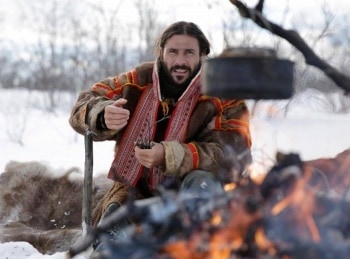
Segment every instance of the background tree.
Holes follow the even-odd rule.
[[[320,6],[322,17],[322,22],[317,23],[317,27],[313,28],[308,25],[314,23],[299,23],[304,20],[299,17],[297,23],[291,25],[295,27],[284,33],[285,34],[291,30],[299,32],[298,28],[303,28],[304,35],[299,39],[305,39],[309,44],[310,48],[320,53],[321,58],[319,62],[315,62],[317,57],[314,58],[309,55],[309,59],[304,60],[305,57],[301,56],[300,49],[293,48],[297,45],[286,46],[285,41],[278,37],[276,43],[273,48],[280,57],[286,57],[294,61],[296,66],[295,87],[296,93],[302,92],[310,88],[320,89],[326,96],[330,91],[339,93],[340,90],[331,79],[339,80],[338,82],[344,82],[345,78],[333,68],[330,65],[336,56],[337,50],[331,46],[329,39],[339,24],[335,24],[335,16],[326,4]],[[279,28],[283,28],[283,21],[273,24],[260,18],[262,14],[262,7],[265,1],[259,1],[255,9],[248,9],[239,1],[231,0],[232,3],[237,6],[242,16],[250,18],[243,21],[248,23],[253,21],[269,31],[273,32],[272,36],[278,35],[277,30],[281,33]],[[327,71],[328,77],[320,71],[309,65],[315,65],[317,63],[324,67],[323,72]],[[343,102],[347,106],[337,110],[348,111],[350,107],[349,102]],[[283,18],[287,17],[289,8],[286,6]],[[242,42],[242,46],[252,47],[249,42]],[[289,103],[287,102],[285,106],[285,114],[288,114]],[[293,37],[291,32],[290,39],[294,38],[295,42],[297,37]],[[259,42],[256,38],[253,42]],[[306,17],[305,13],[301,18]],[[309,63],[307,66],[305,61]],[[245,38],[250,38],[245,35]],[[326,62],[321,60],[327,60]]]
[[[116,2],[115,7],[109,8],[105,8],[101,5],[90,3],[91,11],[91,17],[95,17],[93,19],[89,19],[90,27],[87,35],[88,39],[83,44],[89,46],[91,43],[89,55],[84,58],[89,62],[91,77],[91,81],[101,80],[101,79],[114,74],[118,71],[123,71],[126,67],[126,58],[127,50],[126,48],[129,32],[125,31],[123,27],[123,22],[118,17],[118,12],[123,1]]]
[[[159,21],[158,12],[155,6],[155,0],[135,0],[135,7],[137,10],[139,22],[137,30],[139,38],[139,43],[138,54],[139,52],[138,62],[153,61],[155,58],[155,42],[161,31],[164,27]]]
[[[122,6],[132,1],[118,0],[107,6],[105,1],[33,0],[34,1],[15,0],[20,14],[18,26],[32,32],[29,34],[25,33],[19,42],[10,42],[0,38],[0,88],[20,88],[44,90],[47,94],[47,109],[53,111],[62,101],[62,92],[68,91],[73,93],[72,99],[83,89],[104,78],[126,70],[141,62],[154,59],[154,43],[160,32],[170,22],[161,17],[160,0],[133,0],[132,19],[126,20],[127,16],[122,11]],[[204,0],[197,8],[210,8],[214,14],[220,12],[221,24],[214,25],[210,22],[210,29],[207,33],[212,43],[222,42],[222,47],[215,46],[217,51],[214,55],[229,47],[267,47],[275,49],[279,57],[293,60],[296,64],[295,83],[296,94],[312,87],[318,89],[327,97],[331,98],[328,102],[332,106],[334,111],[349,111],[348,98],[332,98],[328,94],[335,91],[334,83],[316,69],[306,65],[300,53],[284,41],[259,28],[251,21],[242,18],[231,3],[217,0]],[[279,1],[282,11],[276,19],[277,23],[301,32],[306,41],[325,59],[337,65],[343,72],[349,67],[349,29],[344,21],[349,21],[349,14],[339,15],[327,5],[320,3],[315,13],[320,13],[321,20],[313,21],[304,13],[299,14],[291,13],[290,5],[292,1]],[[283,107],[288,114],[288,104]],[[339,90],[338,95],[343,94]]]

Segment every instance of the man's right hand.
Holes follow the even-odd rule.
[[[128,122],[130,114],[129,110],[123,108],[123,105],[127,103],[126,99],[121,98],[117,100],[112,104],[105,107],[105,111],[104,116],[105,123],[108,129],[115,130],[119,130],[126,126]]]

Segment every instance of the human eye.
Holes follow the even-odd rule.
[[[195,51],[191,49],[187,50],[186,50],[185,54],[186,52],[186,55],[191,56],[195,54]]]
[[[168,52],[170,54],[175,54],[178,52],[174,49],[169,49]]]

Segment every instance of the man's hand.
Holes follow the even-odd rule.
[[[105,111],[104,116],[105,123],[108,129],[115,130],[119,130],[126,126],[128,122],[130,113],[129,110],[123,108],[122,106],[127,103],[126,99],[121,98],[117,100],[112,104],[105,107]]]
[[[137,146],[135,146],[135,156],[139,162],[143,165],[148,168],[155,166],[161,165],[165,163],[165,152],[164,148],[162,144],[153,142],[153,146],[149,149],[142,149]]]

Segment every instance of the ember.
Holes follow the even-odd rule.
[[[259,185],[246,176],[228,187],[224,194],[205,200],[167,191],[163,191],[160,197],[145,201],[137,201],[117,212],[89,235],[81,246],[72,248],[70,252],[72,257],[88,247],[94,239],[102,233],[104,229],[113,224],[126,215],[132,218],[135,224],[126,230],[130,237],[122,242],[114,243],[110,241],[105,241],[107,245],[105,258],[143,258],[147,257],[156,258],[258,258],[349,258],[350,252],[350,200],[349,184],[350,180],[350,148],[331,159],[321,159],[303,162],[296,154],[277,154],[277,162]]]

